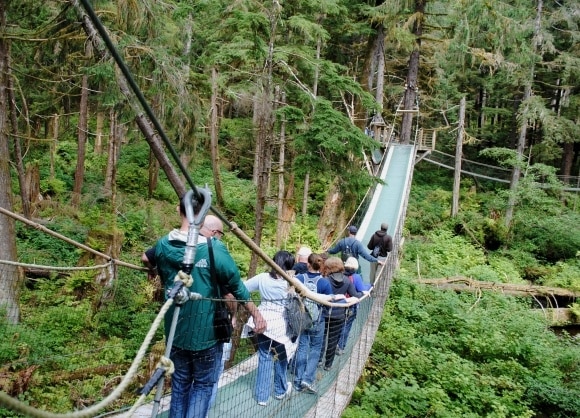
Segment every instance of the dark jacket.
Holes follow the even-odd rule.
[[[379,247],[379,257],[387,257],[388,253],[392,251],[393,244],[392,243],[392,237],[382,230],[377,230],[371,237],[368,243],[367,248],[372,252],[374,248],[378,245]]]
[[[332,273],[328,278],[331,285],[333,294],[338,295],[347,295],[356,297],[361,298],[364,294],[361,292],[357,291],[355,286],[350,280],[347,276],[342,273]],[[346,317],[346,308],[333,307],[331,308],[326,308],[325,316],[335,319],[342,319]],[[342,281],[338,282],[333,277],[334,274],[342,276]],[[337,303],[346,303],[346,301],[342,300],[341,301],[337,301]]]

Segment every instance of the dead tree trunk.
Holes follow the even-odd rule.
[[[6,58],[7,62],[6,74],[8,106],[10,111],[11,131],[13,135],[14,150],[14,154],[18,176],[22,206],[22,210],[25,217],[30,219],[31,215],[31,198],[26,186],[26,180],[22,149],[21,143],[18,134],[19,130],[18,125],[16,100],[14,93],[14,84],[11,72],[10,57],[10,50],[8,50]]]
[[[78,207],[80,203],[85,171],[84,167],[86,151],[86,146],[88,126],[88,94],[89,90],[88,85],[88,75],[83,75],[81,83],[81,92],[80,109],[78,127],[78,134],[77,163],[74,178],[74,183],[72,197],[72,202],[73,207]]]
[[[219,145],[218,141],[219,137],[219,129],[218,94],[218,74],[216,68],[212,67],[212,86],[211,107],[210,136],[210,143],[212,166],[214,181],[214,186],[216,194],[216,203],[220,206],[224,206],[224,200],[219,162],[220,162],[219,149]]]

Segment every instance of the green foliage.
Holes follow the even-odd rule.
[[[470,269],[485,263],[485,256],[483,252],[469,244],[463,237],[455,236],[450,232],[443,230],[438,230],[428,234],[426,243],[416,239],[412,239],[406,243],[405,250],[405,259],[401,268],[411,271],[416,270],[411,266],[416,263],[418,269],[421,273],[421,277],[433,277],[438,278],[452,276],[463,275]]]
[[[457,294],[420,286],[399,278],[393,284],[362,384],[343,416],[348,417],[377,416],[398,417],[490,417],[533,417],[538,412],[544,411],[558,417],[573,416],[578,411],[579,391],[573,382],[580,369],[580,349],[572,340],[560,339],[546,329],[544,323],[523,303],[516,299],[486,292],[479,298],[473,295]],[[566,371],[570,371],[572,379],[566,378]]]
[[[72,245],[60,239],[43,232],[19,223],[16,225],[17,235],[17,246],[21,262],[51,265],[75,265],[78,259],[80,253],[78,249]],[[59,219],[51,223],[44,226],[54,231],[78,242],[84,242],[87,231],[80,225],[76,224],[70,219]]]
[[[580,246],[580,230],[571,226],[580,224],[580,214],[569,210],[561,205],[557,200],[545,197],[541,204],[527,205],[519,210],[514,217],[513,236],[511,244],[514,248],[521,248],[533,254],[540,260],[554,262],[575,257],[577,251]]]

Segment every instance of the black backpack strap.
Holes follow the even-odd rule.
[[[222,291],[221,286],[217,279],[217,275],[215,265],[215,261],[212,243],[211,238],[207,238],[208,250],[210,262],[210,275],[213,281],[216,283],[218,292],[218,298],[222,298]]]

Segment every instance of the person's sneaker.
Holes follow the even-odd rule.
[[[285,393],[280,395],[276,395],[275,397],[277,400],[281,400],[285,398],[287,396],[289,396],[292,390],[292,384],[291,382],[287,382],[287,389]]]
[[[340,356],[341,355],[344,353],[344,349],[338,348],[337,347],[336,354]]]
[[[324,370],[327,371],[329,371],[331,368],[331,366],[324,366]]]
[[[293,386],[293,390],[297,392],[302,392],[303,389],[301,384],[294,383]]]
[[[267,402],[258,402],[258,405],[261,406],[267,406]]]
[[[317,392],[317,391],[313,383],[302,382],[301,387],[302,385],[302,389],[304,389],[306,393],[316,394]]]

